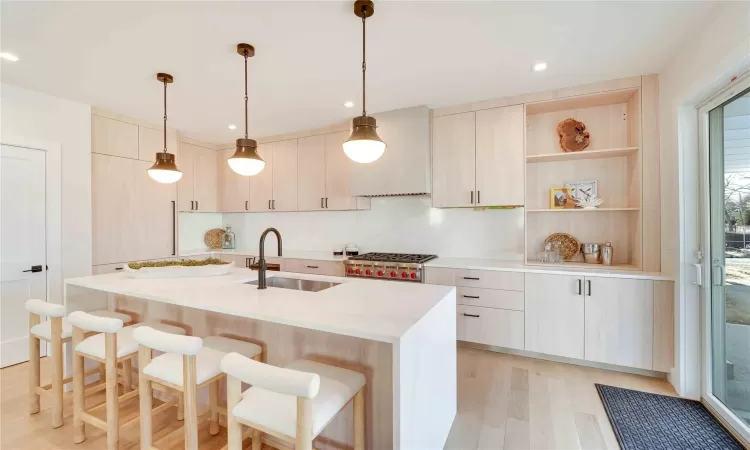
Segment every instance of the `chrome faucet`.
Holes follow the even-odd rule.
[[[265,258],[265,252],[264,247],[265,239],[268,233],[272,232],[276,235],[278,243],[278,256],[282,256],[282,239],[278,230],[272,227],[266,229],[262,234],[260,238],[259,249],[260,256],[258,274],[258,289],[267,289],[266,279],[267,264]]]

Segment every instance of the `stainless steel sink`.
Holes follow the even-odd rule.
[[[298,290],[312,292],[318,292],[335,286],[341,284],[332,282],[312,280],[290,278],[273,276],[266,279],[266,283],[267,287],[281,288],[286,289]],[[245,284],[258,285],[258,280],[254,280],[245,283]]]

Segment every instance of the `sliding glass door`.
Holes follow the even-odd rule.
[[[704,211],[707,227],[709,282],[705,292],[708,297],[704,313],[709,315],[706,332],[708,341],[704,361],[710,365],[707,387],[712,401],[720,403],[719,413],[733,416],[732,422],[750,426],[750,88],[708,111],[708,204]]]

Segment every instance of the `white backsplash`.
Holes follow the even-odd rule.
[[[223,213],[223,225],[231,224],[236,236],[237,248],[257,249],[260,235],[267,227],[275,227],[281,232],[284,248],[298,250],[331,251],[348,243],[355,243],[361,251],[430,253],[448,257],[485,257],[511,259],[523,259],[524,230],[523,225],[523,209],[505,210],[475,210],[468,208],[440,209],[432,208],[430,196],[373,198],[371,210],[361,211],[279,212],[265,213]],[[200,233],[199,248],[202,243],[202,233],[219,225],[207,217],[215,214],[181,214],[181,222],[192,222],[180,227],[190,229],[190,235]],[[267,248],[272,255],[276,250],[275,237],[269,236]],[[181,248],[188,249],[184,240],[181,235]]]
[[[179,247],[181,251],[185,251],[205,248],[204,235],[208,230],[216,228],[223,228],[222,221],[222,213],[197,213],[183,212],[179,214]]]

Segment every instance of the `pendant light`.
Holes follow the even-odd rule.
[[[245,93],[244,97],[245,107],[245,133],[244,138],[240,138],[236,140],[236,152],[227,160],[231,169],[239,175],[248,176],[252,176],[261,172],[265,166],[265,162],[257,152],[257,141],[248,138],[248,105],[247,82],[247,62],[248,58],[254,56],[255,52],[254,47],[249,44],[241,43],[237,45],[237,52],[244,57],[245,63]]]
[[[352,120],[352,132],[349,138],[343,144],[343,150],[350,159],[356,162],[363,163],[370,163],[380,158],[385,151],[386,145],[380,138],[376,131],[376,119],[367,115],[366,110],[365,79],[366,71],[365,44],[366,40],[365,31],[366,18],[374,15],[374,6],[372,0],[356,0],[354,4],[354,14],[362,19],[362,55],[363,59],[362,66],[362,115],[357,117]]]
[[[173,82],[173,77],[165,73],[157,73],[157,80],[163,83],[164,87],[164,114],[163,118],[164,126],[163,130],[164,144],[163,151],[156,153],[156,159],[154,164],[148,169],[148,173],[151,178],[157,182],[166,184],[176,182],[181,179],[183,174],[177,167],[175,161],[175,155],[167,152],[167,85]]]

